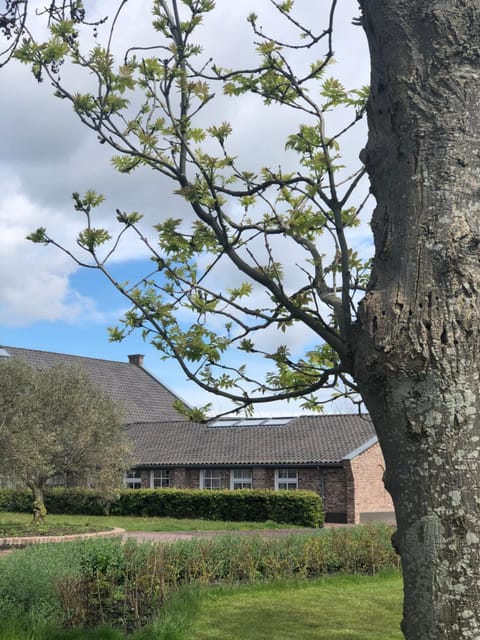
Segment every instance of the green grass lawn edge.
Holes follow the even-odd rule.
[[[301,527],[289,524],[279,524],[272,521],[258,522],[215,521],[198,519],[183,519],[152,517],[115,516],[69,515],[48,514],[45,521],[47,525],[52,525],[52,535],[55,524],[79,526],[87,526],[98,531],[104,529],[121,528],[127,531],[166,532],[215,531],[258,530],[281,529],[301,529]],[[2,537],[1,526],[16,522],[23,525],[30,523],[33,515],[26,513],[0,512],[0,537]]]

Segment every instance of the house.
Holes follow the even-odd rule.
[[[0,357],[13,357],[21,359],[31,366],[40,369],[63,365],[73,367],[81,367],[88,375],[92,382],[100,387],[120,408],[127,424],[134,422],[161,420],[177,420],[184,419],[183,415],[177,412],[173,407],[173,403],[180,398],[172,391],[162,384],[143,367],[143,355],[131,355],[126,363],[93,358],[5,346],[0,346]]]
[[[205,424],[189,422],[172,405],[179,397],[144,369],[142,355],[129,356],[129,362],[125,363],[3,346],[0,350],[0,357],[17,357],[40,369],[59,364],[82,367],[94,382],[112,397],[122,408],[137,464],[125,477],[126,486],[132,488],[177,488],[230,489],[252,488],[287,489],[308,489],[320,493],[324,500],[327,522],[362,523],[375,521],[394,522],[393,502],[383,486],[384,460],[369,416],[355,414],[262,418],[233,417],[214,419]]]

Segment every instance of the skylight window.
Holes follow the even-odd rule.
[[[286,425],[295,417],[290,416],[286,417],[257,418],[241,417],[229,417],[219,418],[207,424],[207,427],[214,428],[261,427],[277,427]]]

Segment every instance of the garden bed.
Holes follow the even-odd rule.
[[[5,523],[0,525],[0,549],[20,548],[33,544],[59,542],[95,537],[105,537],[118,536],[125,533],[124,529],[118,528],[107,528],[99,529],[98,527],[87,525],[79,525],[68,523],[42,524],[36,525],[21,523]]]

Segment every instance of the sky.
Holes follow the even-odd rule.
[[[123,361],[131,354],[144,353],[146,368],[192,405],[213,401],[213,410],[221,412],[231,407],[225,400],[209,396],[186,379],[175,361],[162,361],[154,348],[134,333],[120,343],[108,342],[108,327],[115,326],[128,307],[125,301],[99,273],[77,267],[73,261],[53,247],[34,245],[26,240],[26,236],[40,226],[47,227],[49,234],[69,248],[75,250],[75,236],[82,227],[82,221],[72,207],[71,194],[91,188],[107,196],[100,214],[102,224],[111,225],[116,208],[141,211],[144,215],[145,232],[149,234],[153,224],[165,217],[189,217],[184,203],[172,193],[172,186],[147,169],[128,175],[120,175],[110,166],[111,149],[99,144],[94,134],[80,123],[67,103],[53,97],[48,81],[38,85],[27,68],[12,61],[0,72],[0,344]],[[283,32],[269,0],[217,0],[217,6],[202,29],[204,51],[223,67],[242,67],[254,61],[252,35],[245,18],[254,9],[266,30]],[[278,110],[266,116],[256,103],[246,99],[241,102],[219,102],[223,117],[235,126],[237,149],[245,165],[271,161],[275,164],[293,123]],[[368,83],[369,67],[367,46],[361,29],[350,23],[359,14],[355,0],[339,0],[334,44],[336,64],[334,71],[349,89]],[[118,26],[116,45],[118,51],[145,40],[150,20],[150,1],[129,0],[124,20]],[[133,281],[145,268],[145,253],[131,241],[123,244],[116,255],[113,267],[118,279]],[[328,1],[296,0],[297,15],[306,25],[323,25],[329,8]],[[347,165],[358,165],[357,156],[365,141],[366,132],[364,125],[352,136],[345,154]],[[258,413],[266,415],[299,413],[298,403],[262,406]],[[353,239],[363,255],[371,250],[369,228],[366,220]],[[115,0],[87,1],[86,6],[111,16],[119,4]],[[288,337],[297,350],[310,346],[311,337],[297,333]],[[65,71],[65,81],[75,87],[86,81]],[[341,411],[353,409],[338,402],[332,410]],[[235,277],[232,271],[222,274],[225,282]]]

